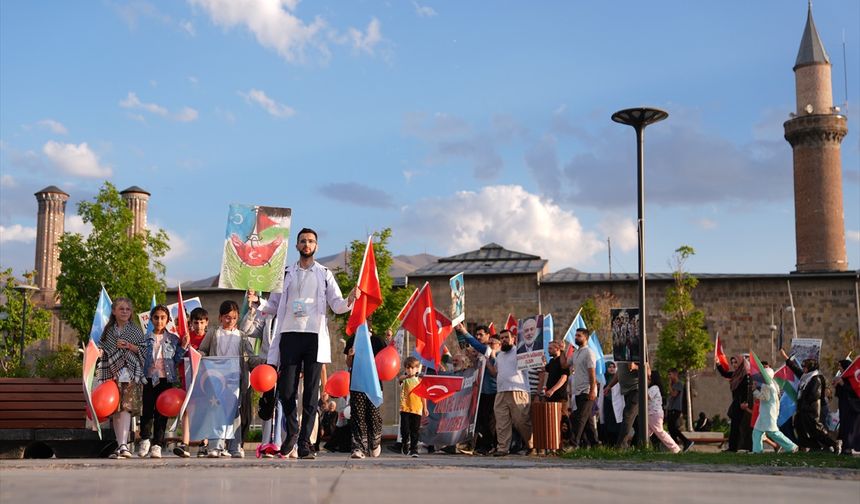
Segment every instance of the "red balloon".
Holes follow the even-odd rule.
[[[94,389],[92,393],[92,401],[93,407],[97,416],[100,420],[108,417],[118,410],[120,396],[119,389],[115,381],[110,380],[101,384]],[[88,411],[88,416],[91,416]]]
[[[329,376],[325,386],[325,390],[331,397],[345,397],[349,395],[350,377],[349,373],[346,371],[338,371]]]
[[[401,362],[400,356],[395,346],[389,345],[375,356],[375,360],[379,379],[383,381],[387,381],[391,380],[397,376],[400,370]]]
[[[92,415],[89,409],[86,410],[86,415],[88,420],[92,420]],[[98,420],[99,423],[102,423],[106,421],[109,417],[100,417]]]
[[[186,394],[184,390],[176,388],[172,388],[162,392],[158,397],[156,401],[156,408],[161,415],[167,417],[177,417],[180,412],[183,401],[184,402]]]
[[[256,366],[250,375],[250,383],[254,390],[262,393],[267,392],[273,389],[276,383],[278,375],[274,367],[266,364]]]

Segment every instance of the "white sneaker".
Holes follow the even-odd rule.
[[[132,458],[133,456],[132,452],[129,450],[127,444],[123,444],[119,446],[118,451],[118,457],[121,458]]]
[[[141,458],[147,457],[150,451],[151,443],[149,439],[142,439],[138,444],[137,456]]]
[[[293,459],[298,459],[298,455],[297,446],[294,446],[291,451],[286,454],[286,458]]]
[[[206,456],[206,458],[219,458],[221,455],[220,451],[216,449],[211,449],[213,450],[209,450]]]
[[[156,445],[152,446],[149,453],[149,457],[152,458],[162,458],[162,450],[160,445]]]
[[[229,454],[233,458],[244,458],[245,454],[244,450],[240,449],[238,450]]]
[[[371,453],[372,457],[375,458],[379,457],[381,453],[381,445],[374,448],[373,449]]]
[[[360,450],[354,450],[351,455],[351,458],[356,459],[364,459],[365,457],[364,453]]]

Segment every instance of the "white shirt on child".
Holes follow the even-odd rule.
[[[216,332],[216,339],[218,355],[221,356],[240,356],[241,335],[238,329],[226,330],[221,327],[219,327]]]

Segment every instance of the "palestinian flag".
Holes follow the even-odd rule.
[[[784,365],[774,373],[774,379],[781,390],[794,401],[797,402],[797,389],[799,381],[792,370],[788,366]]]
[[[763,384],[772,385],[772,380],[768,373],[764,373],[764,367],[756,354],[751,349],[750,354],[750,376],[756,383],[759,388]]]

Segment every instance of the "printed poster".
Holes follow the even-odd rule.
[[[794,356],[798,364],[802,363],[806,359],[814,359],[820,362],[822,339],[806,338],[795,338],[791,340],[791,352],[788,354]]]
[[[545,343],[548,346],[548,340],[545,342],[544,333],[544,316],[539,314],[534,316],[518,320],[517,353],[517,366],[519,370],[527,369],[540,368],[544,367]]]
[[[170,319],[166,327],[167,330],[173,333],[177,332],[175,328],[175,322],[178,316],[178,302],[166,306],[170,311]],[[202,308],[202,304],[199,297],[192,297],[194,298],[184,299],[183,302],[185,309],[188,314],[196,308]],[[145,333],[148,323],[149,323],[150,311],[138,313],[139,322]]]
[[[469,441],[474,434],[475,422],[483,375],[483,365],[459,371],[444,374],[450,376],[460,376],[464,378],[462,387],[459,391],[437,403],[427,401],[429,415],[422,418],[419,437],[420,441],[428,445],[440,446],[450,446]]]
[[[237,204],[230,204],[228,215],[221,271],[219,279],[219,288],[242,290],[252,289],[258,292],[281,292],[284,273],[286,267],[291,217],[291,209],[273,207]]]
[[[624,362],[639,361],[641,357],[639,352],[641,337],[639,330],[639,307],[635,308],[623,308],[611,310],[611,326],[613,342],[613,354],[615,362]]]
[[[464,273],[462,272],[450,278],[449,282],[451,289],[451,313],[452,325],[455,326],[465,320],[464,308],[465,304],[465,296]]]

